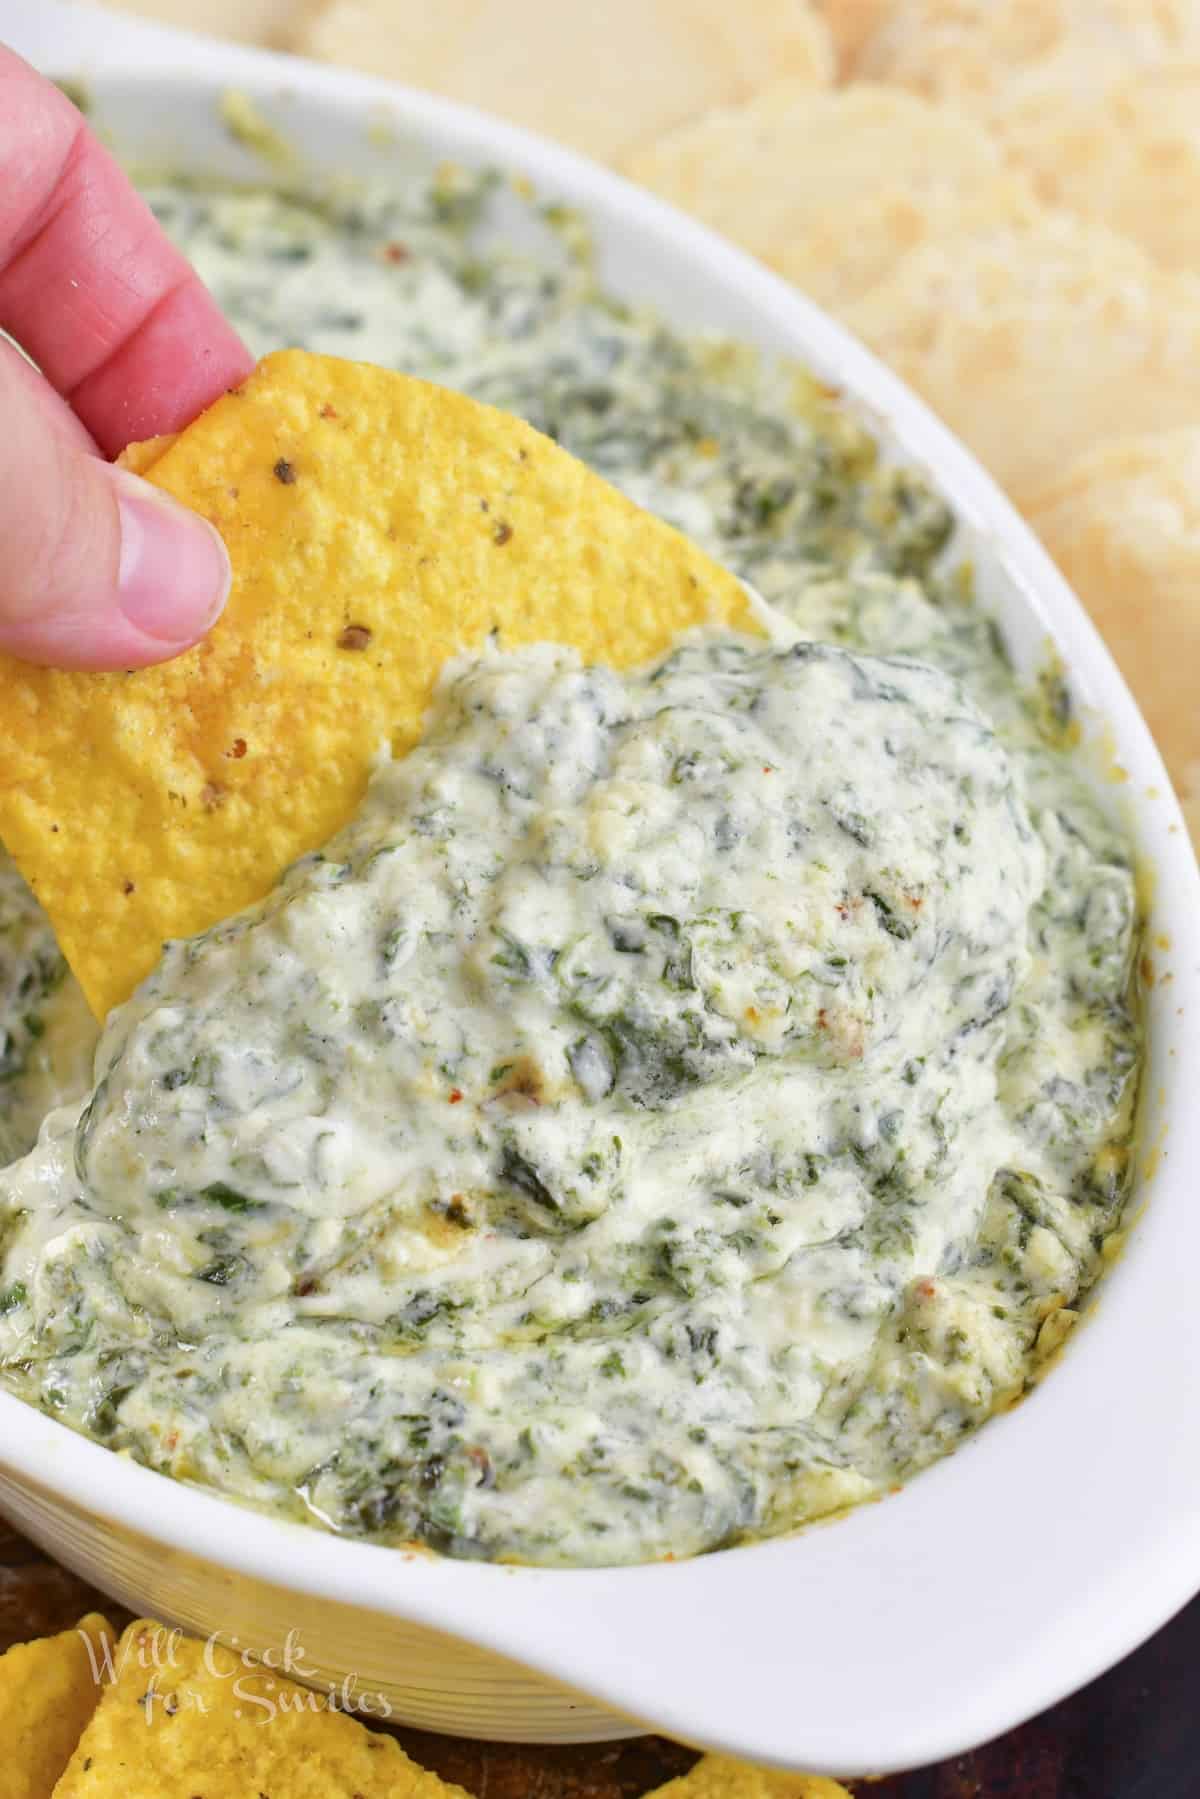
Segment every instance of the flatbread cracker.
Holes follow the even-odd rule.
[[[844,80],[852,78],[865,46],[871,41],[893,9],[896,0],[821,0],[819,11],[831,34],[839,78]]]
[[[1082,457],[1057,481],[1047,486],[1028,506],[1028,518],[1091,613],[1143,711],[1186,806],[1200,802],[1200,554],[1200,425],[1190,428],[1109,443]]]
[[[896,89],[865,84],[825,94],[790,81],[775,84],[746,105],[710,114],[628,158],[625,172],[739,243],[833,311],[853,303],[887,274],[906,251],[953,234],[1028,221],[1038,208],[1026,179],[1006,168],[994,141],[965,115]]]
[[[854,78],[896,83],[938,99],[956,100],[974,106],[993,102],[1024,71],[1067,46],[1086,46],[1120,55],[1128,63],[1154,60],[1200,48],[1200,16],[1193,0],[893,0],[879,26],[863,45],[853,67]]]
[[[655,1790],[649,1799],[851,1799],[847,1789],[835,1781],[826,1777],[768,1769],[716,1755],[704,1757],[689,1773]]]
[[[158,23],[168,24],[246,43],[271,46],[283,46],[295,7],[295,0],[119,0],[121,11],[135,14]]]
[[[309,1691],[225,1648],[186,1637],[144,1619],[128,1626],[115,1653],[116,1681],[109,1686],[55,1791],[55,1799],[187,1799],[191,1795],[214,1799],[418,1799],[469,1799],[459,1787],[448,1785],[410,1760],[397,1743],[339,1709],[340,1699]],[[381,1696],[364,1693],[355,1696],[378,1717],[382,1710]]]
[[[57,1635],[13,1647],[0,1657],[0,1791],[5,1799],[49,1799],[101,1697],[105,1641],[111,1643],[114,1633],[99,1613],[82,1617],[77,1627]]]
[[[1062,214],[1046,214],[1030,226],[957,238],[911,252],[890,277],[842,314],[853,329],[923,395],[1019,501],[1026,500],[1080,454],[1106,438],[1200,420],[1200,278],[1160,271],[1139,248],[1103,227]]]
[[[164,939],[193,935],[264,895],[297,856],[324,843],[356,810],[381,745],[402,753],[416,743],[437,675],[448,658],[498,632],[506,645],[551,640],[573,644],[588,659],[631,667],[663,652],[686,626],[719,619],[754,628],[752,603],[736,578],[527,424],[451,391],[366,365],[289,350],[267,358],[243,386],[220,399],[146,470],[150,481],[207,516],[225,536],[235,572],[231,603],[211,635],[192,652],[160,667],[111,676],[46,670],[0,656],[0,835],[42,903],[97,1016],[127,996],[155,962]]]
[[[1104,223],[1137,242],[1162,266],[1200,272],[1200,59],[1129,68],[1124,59],[1090,49],[1065,53],[1040,65],[1006,92],[994,112],[993,127],[1016,168],[1027,174],[1043,202]]]
[[[776,76],[827,86],[833,76],[833,52],[828,30],[806,0],[756,0],[752,7],[731,8],[719,0],[611,0],[604,6],[547,5],[544,0],[447,0],[433,8],[412,0],[328,0],[312,8],[293,46],[308,55],[397,79],[503,116],[602,159],[614,159],[707,109],[747,97]]]

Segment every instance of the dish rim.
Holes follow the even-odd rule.
[[[1182,1502],[1162,1508],[1154,1544],[1145,1529],[1121,1539],[1094,1593],[1069,1592],[1061,1616],[1015,1656],[968,1661],[945,1634],[940,1702],[914,1717],[896,1635],[896,1591],[951,1600],[962,1579],[954,1569],[936,1583],[916,1552],[938,1518],[953,1545],[958,1488],[969,1498],[1008,1488],[1036,1450],[1043,1470],[1054,1468],[1060,1414],[1079,1436],[1086,1418],[1111,1431],[1111,1407],[1096,1412],[1085,1371],[1099,1375],[1118,1330],[1147,1320],[1135,1298],[1185,1227],[1186,1168],[1200,1166],[1200,1116],[1188,1115],[1186,1093],[1200,1091],[1200,1049],[1150,992],[1171,1140],[1121,1266],[1109,1272],[1082,1341],[1013,1417],[994,1423],[893,1497],[822,1527],[686,1562],[609,1569],[536,1569],[461,1562],[332,1538],[154,1475],[0,1392],[0,1471],[151,1541],[293,1592],[455,1634],[686,1740],[761,1760],[839,1773],[872,1772],[946,1759],[1005,1729],[1079,1686],[1148,1636],[1200,1586],[1200,1520]],[[384,102],[406,130],[447,144],[448,153],[519,168],[637,243],[654,239],[669,263],[706,269],[716,286],[739,290],[774,333],[794,339],[796,355],[830,373],[934,478],[957,512],[988,544],[1034,620],[1053,636],[1072,678],[1106,718],[1144,804],[1159,789],[1140,834],[1157,871],[1154,927],[1169,936],[1175,999],[1193,1013],[1200,994],[1200,877],[1156,749],[1096,632],[1044,551],[989,477],[904,386],[797,291],[703,227],[585,158],[474,111],[392,83],[46,0],[33,19],[0,0],[0,35],[61,75],[78,71],[100,91],[175,84],[194,96],[236,85],[258,98],[345,115]],[[1200,1476],[1200,1424],[1181,1409],[1172,1467],[1181,1490]],[[777,1613],[781,1583],[818,1627],[818,1654],[799,1661],[793,1618]],[[838,1612],[858,1607],[891,1644],[894,1658],[866,1656]],[[1200,1334],[1180,1324],[1179,1389],[1200,1377]],[[739,1641],[738,1661],[706,1669],[705,1644],[719,1639]],[[1044,1569],[1079,1566],[1068,1531]],[[796,1687],[806,1682],[810,1704],[795,1719]],[[838,1680],[854,1650],[858,1684]],[[1012,1614],[992,1582],[987,1603]],[[1046,1595],[1025,1574],[1030,1602]],[[1172,1210],[1170,1242],[1159,1223]],[[747,1646],[757,1627],[770,1641]],[[1189,1233],[1200,1256],[1200,1222]]]

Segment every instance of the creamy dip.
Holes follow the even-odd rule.
[[[1123,1199],[1140,1048],[1132,987],[1137,912],[1128,848],[1101,814],[1067,749],[1063,693],[1023,694],[994,628],[944,563],[950,516],[917,477],[881,466],[868,435],[809,382],[619,308],[596,289],[573,221],[534,258],[480,248],[476,227],[491,184],[445,179],[331,213],[265,197],[161,186],[151,199],[258,351],[286,341],[396,364],[523,413],[753,581],[769,602],[766,638],[697,632],[652,668],[621,676],[554,646],[465,657],[446,670],[419,750],[379,769],[359,817],[260,906],[167,953],[99,1042],[93,1090],[49,1114],[33,1152],[0,1175],[0,1366],[8,1386],[71,1424],[165,1472],[355,1535],[544,1563],[611,1563],[685,1554],[789,1527],[892,1486],[1023,1391],[1098,1272]],[[0,1064],[9,1148],[23,1149],[81,1039],[74,990],[29,897],[10,873],[0,884]]]

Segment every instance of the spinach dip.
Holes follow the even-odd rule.
[[[488,648],[446,669],[419,749],[399,764],[382,759],[361,814],[322,852],[302,859],[261,906],[175,945],[93,1048],[75,986],[16,874],[0,873],[0,1152],[17,1159],[0,1174],[0,1364],[7,1387],[75,1427],[165,1473],[353,1536],[551,1565],[621,1563],[698,1552],[793,1526],[893,1487],[1025,1390],[1105,1262],[1126,1190],[1140,1047],[1134,979],[1138,914],[1129,848],[1098,809],[1073,758],[1061,691],[1024,692],[948,550],[952,518],[919,477],[883,464],[868,433],[808,379],[617,305],[597,287],[579,225],[527,203],[520,254],[488,227],[501,184],[446,175],[334,207],[164,182],[149,198],[257,353],[287,343],[378,361],[448,383],[527,417],[750,581],[764,598],[765,636],[698,631],[640,672],[587,668],[565,647]]]

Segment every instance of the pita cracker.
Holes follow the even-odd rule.
[[[935,98],[956,100],[975,106],[994,100],[1026,69],[1070,45],[1115,53],[1127,61],[1152,61],[1200,47],[1200,18],[1193,0],[896,0],[863,47],[854,68],[855,77],[893,82]]]
[[[296,35],[295,48],[319,59],[368,70],[494,112],[606,161],[698,114],[747,97],[775,77],[790,77],[814,86],[828,85],[833,75],[833,51],[827,28],[806,0],[761,0],[734,10],[717,0],[610,0],[605,6],[579,7],[538,0],[447,0],[433,8],[414,0],[327,0],[312,9]]]
[[[892,9],[889,0],[823,0],[818,9],[831,34],[839,77],[845,81],[853,78],[864,47],[874,38]]]
[[[1115,441],[1084,455],[1057,480],[1048,484],[1028,505],[1027,517],[1092,615],[1146,717],[1185,805],[1200,802],[1200,453],[1199,426]]]
[[[246,43],[269,46],[282,46],[294,11],[294,0],[119,0],[120,10],[151,20]]]
[[[851,304],[887,275],[905,252],[955,234],[1031,220],[1038,207],[1025,179],[1006,169],[993,140],[964,114],[897,89],[864,84],[823,94],[788,81],[774,84],[746,105],[710,114],[631,156],[625,172],[757,255],[820,303],[836,311]]]
[[[1129,68],[1123,59],[1103,52],[1067,52],[1039,66],[1007,92],[994,112],[994,128],[1014,166],[1026,174],[1045,203],[1106,224],[1140,244],[1161,266],[1200,272],[1200,58]]]
[[[903,259],[891,276],[843,313],[846,322],[931,404],[1020,502],[1026,500],[1078,456],[1106,438],[1200,420],[1200,278],[1159,270],[1137,246],[1103,227],[1064,214],[1046,213],[1030,226],[954,238],[922,247]]]

